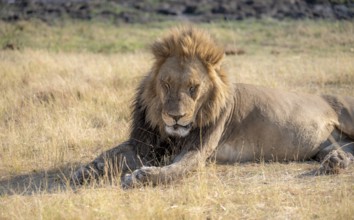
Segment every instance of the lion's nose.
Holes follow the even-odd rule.
[[[174,114],[168,113],[169,116],[174,119],[177,124],[178,120],[184,116],[186,115],[184,114]]]

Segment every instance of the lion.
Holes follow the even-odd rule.
[[[192,26],[173,28],[169,34],[153,43],[151,47],[154,60],[151,70],[143,79],[137,89],[133,104],[132,121],[129,140],[103,153],[92,162],[79,168],[71,178],[78,184],[107,175],[120,175],[121,185],[126,188],[147,184],[169,183],[179,179],[209,161],[224,164],[230,164],[256,161],[301,161],[315,159],[321,162],[318,174],[334,174],[347,167],[353,162],[354,146],[354,98],[333,95],[321,96],[282,91],[251,85],[231,82],[222,64],[224,51],[207,32]]]

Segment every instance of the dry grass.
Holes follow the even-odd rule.
[[[232,166],[219,166],[211,165],[178,182],[167,186],[149,187],[124,191],[117,183],[109,184],[105,182],[79,188],[71,188],[63,178],[79,163],[88,162],[101,152],[126,139],[129,126],[129,104],[137,84],[151,64],[151,56],[142,49],[133,53],[101,54],[79,50],[55,52],[49,48],[37,48],[33,46],[18,51],[0,50],[0,219],[189,219],[351,219],[354,215],[354,166],[336,176],[316,176],[306,175],[320,165],[312,162],[283,164],[275,163],[243,164]],[[279,38],[261,47],[262,43],[257,42],[246,44],[249,31],[254,33],[253,39],[270,42],[272,37],[267,38],[261,24],[256,23],[248,29],[243,23],[205,25],[224,43],[239,46],[232,41],[243,41],[244,55],[227,57],[225,64],[231,77],[237,81],[301,92],[354,95],[354,49],[353,24],[303,23],[292,23],[293,29],[283,23],[275,24]],[[285,34],[288,28],[292,30],[290,37]],[[139,31],[131,27],[133,34]]]

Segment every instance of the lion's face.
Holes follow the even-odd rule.
[[[138,119],[135,123],[141,123],[142,121],[138,114],[144,114],[145,120],[151,128],[158,129],[161,136],[165,136],[185,137],[191,133],[192,129],[206,127],[215,124],[225,108],[231,96],[231,93],[229,81],[221,65],[224,54],[224,50],[216,45],[211,36],[205,32],[191,27],[182,27],[171,30],[171,33],[156,41],[151,48],[155,60],[150,72],[143,81],[139,88],[137,95],[135,112]]]
[[[210,91],[212,84],[207,72],[207,68],[196,58],[192,60],[182,61],[174,57],[169,57],[162,65],[158,72],[157,85],[157,92],[161,102],[161,115],[167,134],[171,136],[182,137],[187,136],[193,127],[197,124],[196,119],[199,111],[202,105],[208,97],[208,91]]]

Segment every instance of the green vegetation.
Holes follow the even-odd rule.
[[[111,22],[97,22],[93,23],[82,21],[77,21],[67,20],[50,25],[40,22],[28,22],[24,21],[12,24],[6,23],[0,23],[0,48],[6,48],[11,45],[16,48],[21,48],[42,49],[47,51],[66,52],[119,53],[135,52],[145,50],[149,44],[160,35],[162,30],[177,24],[172,22],[145,24],[138,24],[128,25],[124,24],[116,25]],[[212,30],[213,34],[224,44],[228,46],[233,45],[244,49],[250,53],[257,53],[261,51],[269,52],[269,50],[290,53],[330,53],[334,51],[347,53],[354,49],[354,26],[352,22],[324,21],[304,21],[300,22],[292,21],[288,21],[280,22],[272,20],[260,21],[249,21],[240,22],[225,22],[206,24],[200,25]]]

